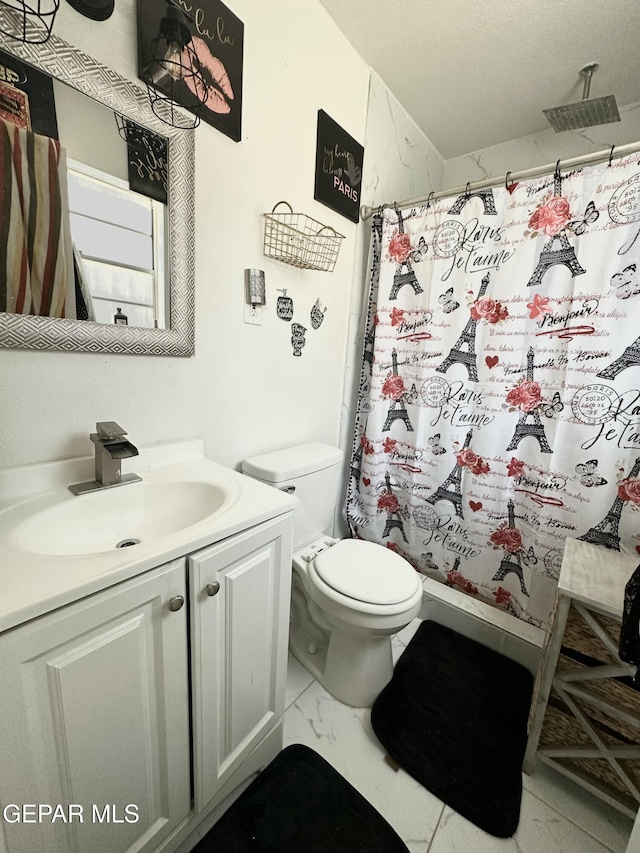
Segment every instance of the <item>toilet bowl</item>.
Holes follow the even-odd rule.
[[[290,648],[297,660],[334,696],[347,704],[362,707],[370,706],[391,677],[393,670],[391,637],[418,615],[422,600],[421,578],[405,560],[386,548],[363,540],[339,540],[323,537],[294,553],[290,640]]]
[[[422,600],[421,577],[404,558],[384,546],[358,539],[339,540],[327,535],[332,528],[334,511],[338,498],[342,452],[328,445],[313,443],[284,449],[244,460],[243,472],[297,496],[300,501],[294,517],[294,540],[290,632],[290,649],[298,661],[333,695],[346,704],[362,707],[370,706],[391,677],[393,670],[391,637],[418,615]]]

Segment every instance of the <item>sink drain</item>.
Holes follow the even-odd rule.
[[[120,541],[115,545],[116,549],[124,548],[136,545],[140,543],[140,540],[136,538],[128,538]]]

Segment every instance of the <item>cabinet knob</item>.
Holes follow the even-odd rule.
[[[180,610],[184,604],[184,598],[182,595],[178,595],[171,598],[169,604],[169,609],[174,612]]]
[[[215,582],[206,584],[206,592],[208,596],[213,596],[217,594],[220,588],[220,583],[216,581]]]

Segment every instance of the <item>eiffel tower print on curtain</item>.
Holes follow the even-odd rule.
[[[508,574],[515,573],[519,580],[521,591],[524,595],[529,595],[524,580],[522,567],[520,563],[520,557],[518,553],[512,553],[505,550],[503,558],[498,569],[492,579],[495,581],[502,581]],[[507,504],[508,516],[508,527],[515,530],[515,517],[514,502],[510,499]]]
[[[601,545],[611,550],[615,550],[620,551],[619,525],[622,511],[624,507],[624,501],[617,495],[609,511],[602,521],[593,527],[583,536],[577,537],[579,540],[588,542],[597,545]],[[637,477],[640,470],[640,458],[638,456],[629,475],[626,479],[632,479]]]
[[[350,476],[355,478],[355,486],[357,491],[359,492],[362,473],[362,468],[363,446],[361,442],[358,442],[357,448],[353,455],[350,468]]]
[[[462,467],[457,463],[447,478],[436,490],[431,496],[425,498],[426,501],[433,505],[439,501],[445,500],[451,502],[455,509],[455,513],[458,517],[463,518],[461,479],[462,473]],[[472,430],[468,430],[462,450],[468,449],[472,436]]]
[[[497,215],[497,211],[495,205],[493,191],[492,189],[486,189],[482,190],[471,191],[458,197],[448,212],[450,214],[459,215],[468,201],[472,198],[476,197],[481,199],[485,215]]]
[[[476,334],[478,321],[470,317],[460,336],[451,349],[447,356],[440,365],[435,368],[436,372],[445,373],[453,363],[461,363],[466,367],[469,380],[473,382],[478,382],[477,367],[477,355],[475,349]],[[486,293],[490,279],[490,274],[488,273],[482,280],[481,285],[476,301],[484,297]]]
[[[382,538],[387,538],[389,535],[391,530],[395,528],[399,529],[405,542],[408,543],[404,528],[403,522],[401,516],[399,506],[395,510],[387,509],[387,518],[382,536]],[[389,473],[385,473],[386,493],[389,495],[393,495],[393,490],[391,484]]]
[[[372,375],[373,369],[375,338],[375,324],[372,324],[364,339],[363,363],[368,364],[370,376]]]
[[[632,344],[625,348],[622,354],[607,367],[595,375],[599,377],[612,380],[616,378],[618,374],[632,366],[640,366],[640,336]]]
[[[551,266],[558,265],[564,265],[569,269],[573,277],[586,273],[585,269],[578,263],[574,248],[569,244],[565,228],[556,234],[551,235],[543,246],[538,263],[526,286],[535,286],[540,284],[544,275]],[[562,178],[557,170],[554,180],[554,197],[560,197],[562,193]],[[556,241],[560,243],[560,248],[554,250],[553,245]]]
[[[407,431],[412,432],[414,431],[407,412],[404,400],[404,395],[401,395],[397,400],[392,399],[388,413],[381,431],[388,431],[395,420],[400,419],[405,423]],[[397,357],[397,352],[394,348],[392,352],[392,369],[393,375],[398,376]]]
[[[516,449],[524,437],[528,436],[532,436],[536,438],[540,446],[541,451],[545,453],[553,452],[547,440],[544,427],[541,421],[538,408],[536,408],[531,411],[523,411],[520,416],[512,438],[506,450],[510,451]],[[533,369],[534,349],[530,347],[527,354],[527,365],[526,378],[529,382],[533,380]]]
[[[396,300],[401,288],[406,285],[410,285],[413,289],[416,295],[424,292],[418,282],[410,260],[410,255],[403,261],[398,263],[394,277],[393,285],[389,296],[389,300]],[[400,234],[404,234],[404,222],[401,211],[396,208],[398,224],[398,230]]]

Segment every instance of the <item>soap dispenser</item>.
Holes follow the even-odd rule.
[[[128,317],[123,313],[121,308],[119,306],[115,315],[114,316],[114,323],[119,324],[128,325]]]

